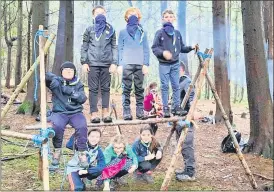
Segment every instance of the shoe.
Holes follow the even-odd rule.
[[[136,118],[142,120],[144,120],[148,119],[148,116],[144,114],[144,111],[143,106],[136,106]]]
[[[53,157],[52,161],[51,165],[52,163],[52,166],[58,166],[59,164],[61,153],[61,148],[55,148],[53,153]]]
[[[181,170],[177,170],[175,171],[176,175],[176,179],[179,181],[194,181],[195,179],[195,170],[192,168],[187,168],[183,171]]]
[[[116,186],[113,180],[110,180],[110,184],[109,185],[110,191],[115,191]]]
[[[79,166],[82,168],[86,169],[90,166],[89,165],[86,153],[88,152],[85,151],[80,151],[78,155],[79,161]]]
[[[138,171],[135,171],[133,174],[133,179],[135,182],[142,181],[143,181],[143,177],[141,176],[144,174]]]
[[[109,116],[105,117],[101,120],[105,123],[111,123],[112,122],[112,118]]]
[[[197,179],[193,176],[191,176],[183,174],[179,174],[177,175],[176,176],[176,180],[184,182],[182,181],[194,181]]]
[[[143,176],[142,177],[144,180],[145,181],[149,184],[150,184],[154,183],[154,179],[153,178],[151,175],[152,174],[145,173],[141,175]]]
[[[168,107],[164,107],[163,110],[163,114],[164,118],[170,118],[170,108]]]
[[[94,124],[99,123],[100,123],[100,118],[98,117],[93,118],[91,119],[91,123],[96,123]]]
[[[119,177],[115,178],[114,182],[118,185],[127,185],[128,183],[126,178],[124,177],[126,176],[122,176],[122,177],[117,178]]]
[[[175,116],[183,116],[187,115],[188,112],[184,110],[179,106],[177,106],[173,109],[172,109],[171,113]]]
[[[123,119],[126,120],[132,120],[131,110],[130,107],[123,107]]]

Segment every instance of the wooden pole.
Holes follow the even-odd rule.
[[[89,123],[88,122],[87,127],[100,127],[113,126],[122,125],[124,126],[129,125],[127,126],[136,125],[145,124],[156,123],[160,123],[175,122],[181,120],[185,120],[186,118],[187,117],[182,117],[174,116],[176,117],[166,118],[158,118],[143,120],[136,120],[128,121],[120,120],[116,120],[111,123],[101,123],[95,124]],[[26,130],[36,130],[41,128],[41,123],[40,123],[33,125],[25,126]],[[66,128],[71,128],[71,126],[69,125],[67,125]],[[47,125],[50,127],[50,124]]]
[[[22,79],[20,83],[16,88],[12,95],[3,109],[1,113],[1,119],[3,119],[12,105],[13,105],[13,102],[17,97],[29,79],[33,73],[35,68],[36,64],[39,65],[40,61],[40,54],[36,59],[35,63],[33,64],[26,74]],[[51,34],[46,43],[44,49],[45,54],[47,54],[50,47],[55,37],[55,34]]]
[[[5,130],[1,130],[1,135],[4,136],[16,138],[28,140],[32,140],[34,136],[34,135],[22,133],[11,131]],[[46,139],[45,137],[42,142],[45,143],[48,141],[47,137]]]
[[[168,187],[171,180],[171,178],[174,172],[175,166],[175,164],[179,155],[180,154],[181,154],[182,147],[186,136],[188,132],[188,127],[185,127],[182,131],[182,132],[179,139],[174,153],[171,160],[170,165],[167,171],[163,182],[161,188],[161,190],[168,190]],[[186,119],[187,120],[190,122],[192,119],[193,114],[198,100],[198,96],[201,91],[201,86],[198,85],[193,101]],[[208,57],[205,61],[203,66],[202,67],[204,72],[206,72],[206,69],[210,61],[210,57]],[[200,76],[200,85],[201,85],[204,79],[205,75],[205,73],[201,73]],[[212,55],[213,51],[213,48],[211,48],[208,53],[210,55]],[[202,65],[202,62],[199,63]]]
[[[112,106],[111,104],[112,108],[112,110],[114,113],[116,121],[118,118],[117,111],[116,110],[116,106],[115,108],[116,104],[115,106],[113,99],[112,102]],[[121,135],[122,134],[121,129],[119,125],[118,126],[117,124],[116,129],[117,134]]]
[[[45,62],[44,64],[45,58],[45,54],[44,50],[45,42],[43,35],[39,35],[39,46],[40,66],[40,77],[41,97],[40,111],[41,115],[41,121],[42,127],[41,125],[42,130],[46,130],[47,128],[46,108],[46,92],[45,73]],[[48,145],[49,144],[46,143],[42,144],[42,154],[43,179],[43,186],[45,191],[48,191],[49,189],[49,174],[48,155]],[[43,31],[43,25],[39,25],[39,31]]]
[[[243,155],[240,149],[240,147],[236,138],[232,127],[229,121],[229,119],[223,107],[220,99],[217,93],[216,89],[210,76],[206,73],[206,78],[211,88],[213,94],[218,106],[220,109],[226,126],[234,144],[236,151],[238,157],[246,173],[253,188],[253,189],[257,189],[257,184],[253,175],[249,168],[248,164],[247,164]]]
[[[199,65],[196,73],[188,88],[181,105],[182,109],[184,109],[189,98],[191,92],[201,72],[202,67],[201,66],[203,65]],[[170,131],[170,132],[163,147],[163,152],[165,152],[170,142],[170,140],[175,131],[176,125],[176,123],[174,123],[171,130]],[[204,53],[207,54],[209,50],[210,49],[206,49]]]

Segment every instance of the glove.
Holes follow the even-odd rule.
[[[65,93],[65,94],[70,96],[70,94],[71,96],[73,92],[74,94],[74,89],[69,86],[64,86],[63,84],[62,88],[62,92]]]
[[[113,74],[117,71],[116,70],[117,66],[115,64],[111,64],[109,68],[109,72]]]
[[[50,84],[50,88],[51,90],[56,88],[60,85],[60,81],[56,78],[53,78],[53,79]]]

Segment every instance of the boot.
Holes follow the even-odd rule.
[[[136,118],[141,120],[145,120],[149,118],[146,116],[145,116],[143,108],[143,106],[136,106]]]
[[[187,115],[188,112],[184,110],[179,106],[176,106],[176,107],[172,109],[171,113],[175,116],[183,116]]]
[[[163,110],[163,114],[164,118],[170,118],[170,108],[168,107],[164,107]]]
[[[123,107],[123,116],[124,120],[132,120],[131,110],[130,107]]]
[[[100,123],[100,118],[98,116],[98,112],[92,112],[91,115],[91,123]]]
[[[176,179],[179,181],[194,181],[195,179],[195,169],[191,167],[192,168],[187,168],[183,171],[176,170],[175,172],[176,174]]]
[[[112,121],[111,115],[110,117],[109,114],[109,108],[103,108],[102,111],[102,121],[105,123],[111,123]]]
[[[55,148],[53,153],[53,157],[51,165],[52,164],[54,166],[58,166],[59,164],[61,153],[61,148]]]
[[[78,157],[79,159],[79,163],[80,167],[85,169],[89,168],[89,165],[86,153],[88,152],[85,151],[79,151]]]

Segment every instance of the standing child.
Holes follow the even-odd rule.
[[[137,156],[138,160],[138,168],[136,172],[135,173],[135,178],[138,179],[143,179],[147,182],[150,183],[154,183],[153,179],[151,175],[151,170],[154,170],[160,162],[162,158],[162,149],[158,141],[154,138],[152,128],[147,126],[140,129],[140,137],[134,142],[133,146],[133,150]]]
[[[100,141],[101,137],[101,131],[98,129],[91,129],[88,134],[88,146],[87,157],[89,166],[88,169],[84,169],[79,166],[79,159],[76,151],[72,159],[68,162],[67,167],[67,173],[70,186],[71,191],[81,191],[85,190],[85,185],[82,179],[86,178],[90,180],[94,179],[101,175],[102,171],[105,166],[105,162],[103,153],[101,147],[98,145]]]
[[[117,136],[113,137],[112,142],[108,145],[104,151],[104,154],[106,166],[103,170],[101,175],[98,178],[98,184],[100,184],[104,182],[104,189],[102,190],[107,190],[114,189],[113,181],[115,181],[119,183],[120,178],[125,175],[129,173],[133,173],[136,169],[138,166],[138,162],[137,158],[135,154],[132,150],[131,146],[126,143],[126,139],[124,136],[120,135],[115,135]]]
[[[142,26],[139,24],[141,19],[141,14],[139,9],[131,7],[126,10],[125,15],[125,19],[127,23],[126,29],[122,30],[119,35],[118,42],[118,58],[119,62],[118,72],[121,73],[123,69],[122,79],[123,95],[123,116],[124,120],[132,120],[130,105],[130,93],[132,89],[132,80],[134,83],[136,102],[136,115],[137,119],[146,119],[143,109],[144,91],[143,85],[144,75],[148,73],[149,59],[149,48],[148,44],[147,35]]]
[[[91,118],[91,123],[100,123],[100,118],[98,114],[97,101],[98,103],[98,93],[99,87],[101,88],[102,102],[102,121],[105,123],[109,123],[113,121],[109,114],[110,83],[111,79],[110,73],[114,73],[116,70],[117,58],[117,54],[116,35],[112,25],[106,22],[106,11],[104,7],[100,6],[96,6],[92,11],[93,18],[95,22],[94,26],[91,26],[87,28],[83,36],[83,42],[81,50],[81,63],[83,66],[83,70],[88,73],[89,98]]]
[[[159,60],[159,72],[160,76],[162,97],[164,117],[166,118],[170,117],[170,110],[168,106],[169,84],[170,79],[173,92],[173,96],[172,111],[171,109],[172,114],[181,116],[186,114],[180,107],[180,103],[179,70],[180,66],[179,59],[179,53],[187,53],[196,48],[196,46],[190,47],[192,46],[184,46],[181,35],[179,31],[174,29],[174,27],[172,24],[175,20],[174,14],[172,10],[165,10],[162,15],[163,28],[157,31],[155,35],[154,41],[152,46],[152,50],[154,54]]]
[[[76,75],[76,69],[73,63],[67,61],[61,65],[60,72],[61,70],[61,77],[49,72],[46,73],[46,84],[48,88],[52,91],[52,102],[53,104],[51,120],[53,128],[55,132],[55,136],[53,138],[53,143],[54,149],[52,165],[55,166],[59,165],[59,161],[60,157],[64,133],[66,125],[69,124],[75,128],[75,136],[77,141],[76,144],[79,152],[80,166],[84,168],[88,167],[86,156],[87,144],[87,126],[86,119],[82,112],[83,108],[82,104],[86,101],[87,98],[84,91],[84,86]]]

